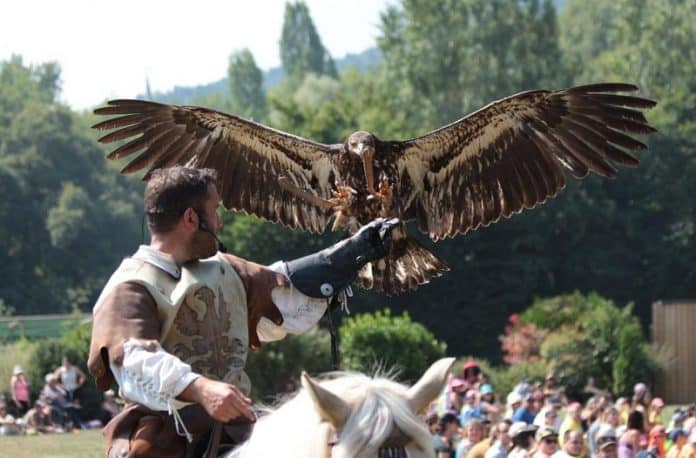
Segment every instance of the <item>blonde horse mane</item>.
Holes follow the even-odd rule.
[[[409,458],[429,458],[434,456],[430,435],[423,421],[417,414],[424,406],[423,399],[414,400],[414,395],[428,398],[425,404],[435,397],[442,387],[453,357],[435,363],[414,387],[410,388],[387,377],[379,376],[371,377],[358,373],[330,373],[322,381],[314,381],[304,374],[303,387],[290,399],[258,420],[248,441],[227,456],[235,458],[263,457],[281,455],[287,458],[369,458],[377,457],[380,447],[394,432],[394,426],[410,440],[405,449]],[[327,408],[317,397],[317,391],[320,397],[329,396],[345,407],[344,420],[337,421],[335,416],[327,415]],[[328,447],[330,441],[334,444],[332,448]]]

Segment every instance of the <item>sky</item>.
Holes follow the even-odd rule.
[[[111,0],[12,0],[2,7],[0,18],[0,62],[15,54],[22,55],[25,65],[57,60],[61,68],[62,91],[61,100],[78,110],[90,108],[110,98],[130,98],[144,92],[147,79],[153,91],[167,91],[176,86],[190,86],[210,83],[226,77],[228,58],[234,51],[247,48],[252,52],[259,67],[264,70],[280,65],[278,45],[282,26],[285,0]],[[376,44],[380,14],[392,0],[305,0],[324,44],[335,59],[349,53],[358,53]]]

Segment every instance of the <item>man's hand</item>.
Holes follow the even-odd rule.
[[[240,416],[244,416],[252,422],[256,420],[256,416],[251,409],[251,400],[247,397],[234,385],[222,382],[215,381],[202,376],[194,380],[177,398],[183,401],[194,402],[201,404],[208,414],[216,420],[226,423]]]

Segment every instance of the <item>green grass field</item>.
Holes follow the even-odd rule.
[[[0,456],[16,458],[34,458],[38,457],[53,458],[100,458],[105,456],[104,442],[100,429],[95,430],[81,431],[73,433],[55,434],[48,434],[36,436],[6,436],[0,437]]]

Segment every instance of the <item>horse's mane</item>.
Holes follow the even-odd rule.
[[[352,407],[352,413],[339,433],[338,440],[332,451],[332,458],[365,457],[376,457],[379,448],[390,435],[395,424],[412,441],[410,446],[419,448],[422,456],[431,456],[431,437],[422,420],[411,411],[406,401],[407,387],[384,376],[369,377],[362,374],[342,372],[327,374],[330,378],[320,382],[321,386],[341,398]],[[303,387],[290,399],[258,420],[251,439],[231,454],[233,458],[274,456],[281,455],[288,458],[299,457],[326,457],[327,444],[333,431],[330,425],[321,419],[308,392]]]

